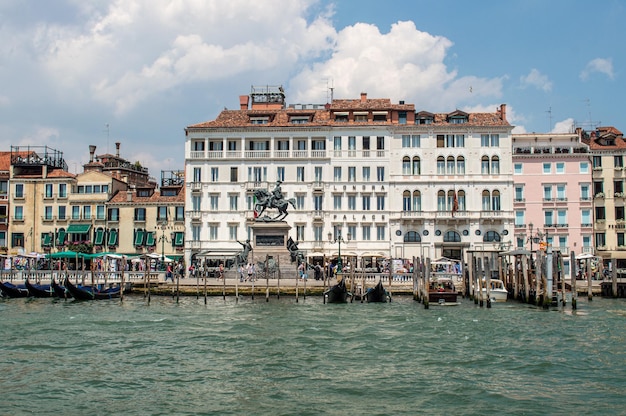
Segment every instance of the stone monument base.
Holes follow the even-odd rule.
[[[253,231],[254,238],[252,242],[253,248],[252,260],[257,264],[269,260],[279,265],[281,277],[289,277],[296,276],[297,272],[297,264],[291,262],[291,256],[287,246],[287,242],[289,238],[289,232],[292,227],[283,221],[278,222],[256,222],[251,227]]]

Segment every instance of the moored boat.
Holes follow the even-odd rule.
[[[13,298],[28,297],[28,289],[23,285],[15,285],[9,282],[0,282],[0,289],[6,297]]]
[[[384,287],[380,279],[376,286],[367,289],[364,296],[368,302],[386,302],[391,301],[391,297],[388,291]]]
[[[45,285],[33,283],[32,284],[28,278],[25,281],[25,286],[28,291],[29,296],[40,298],[54,297],[54,291],[51,285]]]
[[[70,292],[63,286],[58,283],[57,283],[56,279],[53,279],[51,285],[53,290],[56,297],[63,298],[71,298],[72,296]]]
[[[119,298],[121,295],[121,287],[119,286],[110,287],[105,289],[99,290],[89,286],[77,286],[72,284],[70,280],[66,278],[64,285],[74,298],[78,300],[102,300],[106,299]]]
[[[344,278],[335,285],[326,290],[323,295],[326,302],[329,303],[346,303],[347,299],[350,294],[347,289]]]
[[[452,279],[441,277],[431,281],[429,289],[429,304],[450,305],[457,305],[458,292],[455,287]]]
[[[490,279],[489,294],[489,298],[494,302],[506,302],[508,297],[508,292],[505,286],[503,281],[499,279]],[[488,298],[487,297],[487,293],[486,282],[487,281],[483,280],[482,294],[484,299]]]

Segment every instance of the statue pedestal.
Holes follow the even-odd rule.
[[[256,263],[263,262],[267,259],[272,259],[280,265],[281,273],[295,273],[296,269],[296,263],[291,263],[291,258],[289,250],[287,248],[287,243],[289,236],[289,232],[292,227],[283,221],[278,222],[255,222],[251,227],[253,231],[254,238],[253,245],[253,261]]]

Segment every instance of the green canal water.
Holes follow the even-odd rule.
[[[480,308],[465,299],[460,306],[432,306],[427,310],[409,297],[396,297],[391,304],[323,304],[321,297],[266,299],[208,298],[184,297],[177,303],[169,297],[152,297],[150,304],[141,295],[118,300],[90,302],[32,299],[0,299],[0,377],[0,414],[75,415],[322,415],[506,414],[517,415],[626,415],[626,300],[579,299],[577,311],[538,309],[517,303],[496,304],[492,309]]]

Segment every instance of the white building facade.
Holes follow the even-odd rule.
[[[286,105],[282,87],[253,88],[251,96],[240,96],[240,110],[223,110],[216,119],[187,127],[185,147],[186,193],[185,259],[188,265],[199,255],[210,252],[235,252],[242,249],[237,240],[253,239],[254,209],[253,191],[258,188],[272,189],[279,180],[285,198],[294,198],[295,208],[290,206],[286,222],[291,226],[290,235],[309,260],[336,259],[340,249],[344,264],[352,263],[359,267],[374,267],[382,259],[419,257],[465,259],[467,250],[495,252],[507,249],[512,245],[514,225],[511,126],[506,119],[506,105],[491,113],[465,113],[458,110],[445,114],[416,111],[414,104],[393,103],[388,99],[369,99],[364,93],[357,99],[335,100],[325,105]],[[344,238],[341,246],[335,241],[340,234]]]

